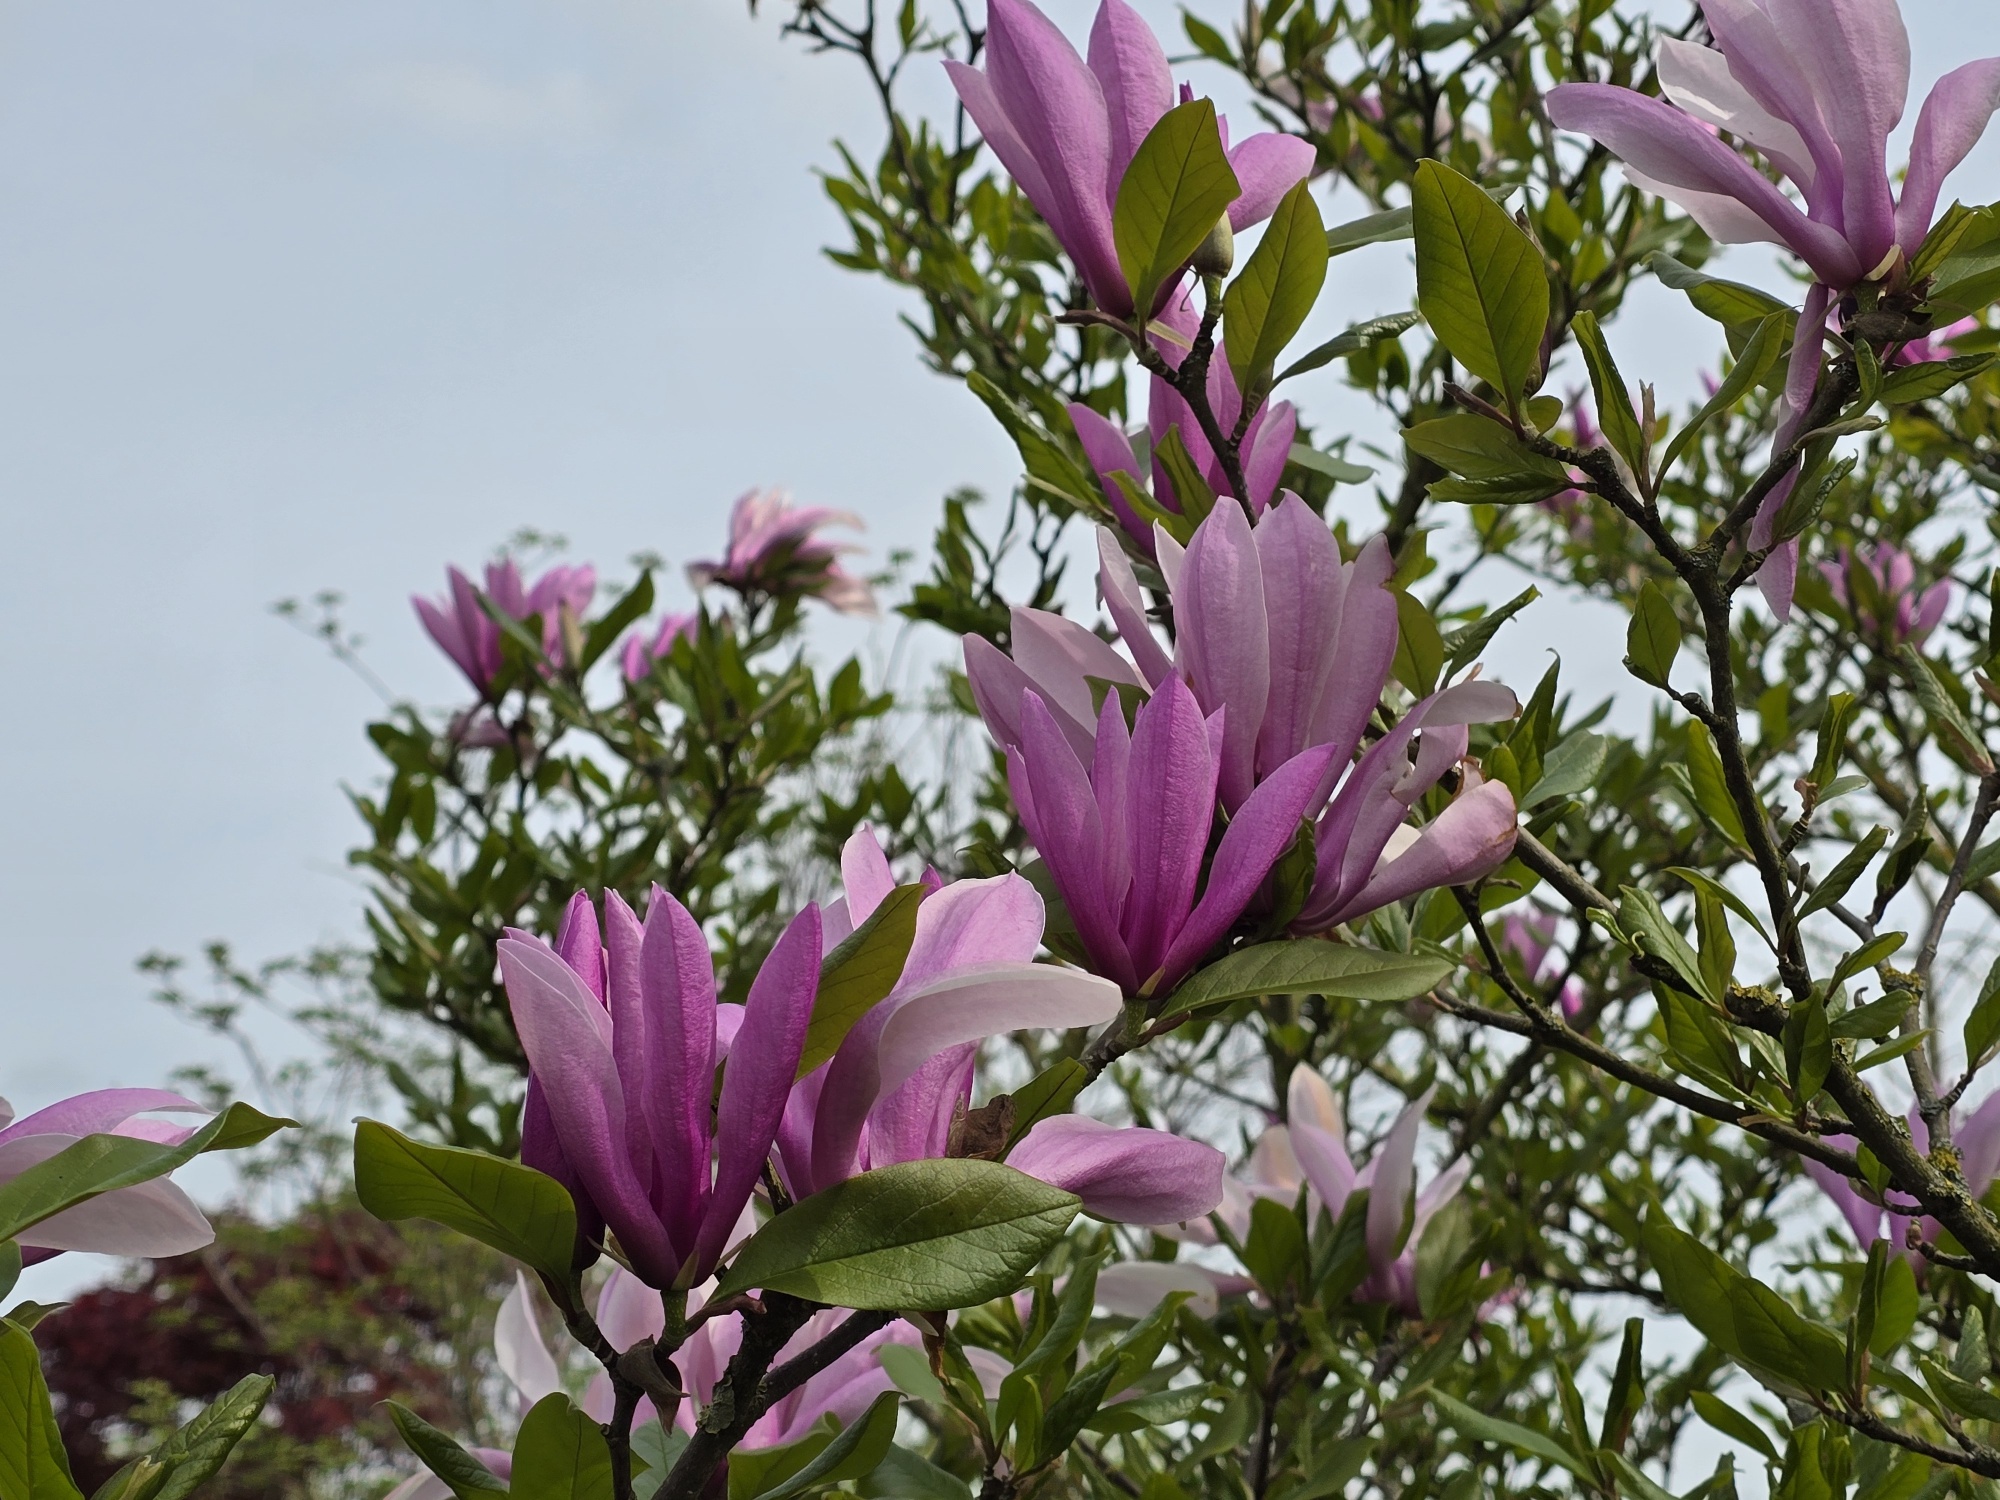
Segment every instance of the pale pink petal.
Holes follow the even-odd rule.
[[[2000,108],[2000,57],[1966,63],[1937,81],[1920,112],[1912,139],[1909,165],[1896,215],[1897,239],[1907,253],[1913,254],[1930,230],[1945,179],[1965,158],[1983,134],[1996,108]]]
[[[1165,1223],[1199,1218],[1222,1202],[1225,1159],[1213,1147],[1155,1130],[1113,1127],[1078,1115],[1063,1115],[1040,1121],[1010,1154],[1009,1165],[1083,1198],[1085,1210],[1096,1217],[1137,1224]]]
[[[542,1398],[563,1389],[559,1370],[542,1334],[535,1312],[533,1294],[524,1273],[517,1270],[514,1284],[498,1309],[494,1332],[494,1352],[496,1364],[518,1394],[524,1411]]]
[[[1266,220],[1286,194],[1313,171],[1317,153],[1310,142],[1279,132],[1264,132],[1245,139],[1227,153],[1242,190],[1227,212],[1233,229],[1239,232]]]

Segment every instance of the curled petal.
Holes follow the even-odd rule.
[[[1222,1201],[1225,1160],[1213,1147],[1162,1132],[1134,1127],[1121,1129],[1079,1116],[1067,1115],[1039,1121],[1009,1156],[1009,1165],[1082,1198],[1086,1211],[1098,1217],[1127,1223],[1160,1224],[1199,1218],[1214,1210]]]
[[[1405,847],[1380,863],[1362,890],[1331,921],[1348,921],[1424,890],[1471,883],[1496,870],[1511,855],[1518,830],[1518,817],[1512,794],[1502,782],[1486,782],[1463,793]]]

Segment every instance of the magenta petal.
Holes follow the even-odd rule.
[[[1066,742],[1080,759],[1089,759],[1092,747],[1092,718],[1081,721],[1053,704],[1047,691],[1027,675],[1014,661],[982,637],[967,634],[963,642],[965,669],[976,707],[994,740],[1004,749],[1016,748],[1022,741],[1022,694],[1034,690],[1048,706]]]
[[[1094,723],[1099,709],[1090,679],[1142,688],[1146,685],[1132,665],[1089,629],[1066,617],[1045,611],[1017,607],[1011,611],[1012,659],[1028,676],[1049,706],[1079,723]]]
[[[1135,974],[1142,981],[1161,965],[1191,909],[1213,820],[1218,769],[1207,725],[1190,689],[1173,677],[1137,712],[1128,766],[1129,794],[1124,798],[1132,882],[1122,925]]]
[[[19,1119],[0,1132],[0,1143],[27,1135],[64,1134],[78,1136],[111,1131],[137,1115],[155,1111],[210,1113],[206,1107],[174,1092],[149,1088],[125,1088],[92,1091],[65,1099]]]
[[[657,1179],[653,1200],[684,1261],[693,1250],[707,1199],[710,1155],[710,1104],[716,1060],[716,990],[711,956],[700,928],[680,901],[656,885],[650,898],[640,957],[644,1015],[644,1090],[635,1096],[628,1083],[628,1105],[644,1111]],[[620,1035],[620,1051],[633,1047]]]
[[[559,925],[555,951],[576,973],[593,995],[603,1002],[607,997],[607,981],[603,945],[596,910],[585,891],[578,891],[572,898]]]
[[[1167,1133],[1141,1128],[1117,1128],[1078,1115],[1064,1115],[1040,1121],[1010,1154],[1008,1164],[1083,1199],[1085,1211],[1099,1218],[1135,1224],[1166,1224],[1203,1217],[1222,1203],[1225,1160],[1214,1148]]]
[[[1563,84],[1551,90],[1545,100],[1551,120],[1562,128],[1591,136],[1648,178],[1665,187],[1735,199],[1756,214],[1768,230],[1770,240],[1795,250],[1825,282],[1849,286],[1870,268],[1859,264],[1847,242],[1827,225],[1811,222],[1743,157],[1682,112],[1665,103],[1627,89],[1597,84]]]
[[[1393,1124],[1370,1168],[1368,1185],[1370,1190],[1364,1236],[1368,1259],[1377,1273],[1390,1267],[1400,1250],[1406,1216],[1410,1213],[1415,1192],[1415,1152],[1423,1115],[1436,1090],[1435,1084],[1407,1106]]]
[[[1099,590],[1106,609],[1150,688],[1155,688],[1172,672],[1172,660],[1151,631],[1144,599],[1134,571],[1116,535],[1110,528],[1099,526],[1097,536],[1099,560]]]
[[[162,1178],[97,1196],[38,1223],[22,1233],[18,1240],[24,1248],[152,1258],[180,1255],[207,1246],[215,1238],[207,1219],[183,1190],[168,1179]],[[83,1138],[76,1133],[39,1131],[31,1134],[14,1134],[0,1145],[0,1185],[61,1152]]]
[[[1325,793],[1332,748],[1323,745],[1299,754],[1264,781],[1233,817],[1219,844],[1203,896],[1174,940],[1162,964],[1164,989],[1179,981],[1234,924],[1297,835],[1301,821],[1315,814]]]
[[[1266,775],[1308,747],[1310,730],[1345,649],[1339,631],[1348,583],[1338,548],[1326,524],[1295,495],[1288,494],[1256,527],[1255,538],[1268,623],[1269,657],[1269,693],[1256,748],[1257,770]]]
[[[1297,410],[1290,402],[1280,401],[1266,406],[1253,421],[1246,435],[1242,460],[1246,488],[1254,511],[1261,516],[1270,506],[1277,494],[1297,431]]]
[[[714,1187],[703,1221],[695,1263],[704,1276],[727,1246],[729,1236],[764,1169],[796,1075],[819,983],[821,947],[820,915],[817,906],[808,905],[793,919],[764,962],[748,993],[743,1025],[726,1069],[716,1115],[718,1158]]]
[[[1149,545],[1150,535],[1146,524],[1133,509],[1123,490],[1112,476],[1120,471],[1129,474],[1135,482],[1143,484],[1144,476],[1125,431],[1083,403],[1070,403],[1067,410],[1086,457],[1099,481],[1103,495],[1124,529],[1143,547]]]
[[[1320,695],[1306,743],[1333,745],[1337,768],[1351,762],[1388,679],[1400,634],[1395,598],[1388,586],[1395,565],[1384,537],[1376,536],[1365,544],[1356,558],[1344,567],[1345,585],[1336,646],[1328,647],[1334,658],[1330,679]]]
[[[1347,921],[1424,890],[1467,884],[1493,872],[1510,857],[1518,831],[1518,814],[1511,794],[1502,782],[1487,782],[1462,794],[1430,823],[1424,826],[1408,847],[1380,864],[1360,892],[1342,907],[1333,921]]]
[[[870,825],[862,824],[843,845],[841,864],[847,919],[854,927],[864,923],[896,885],[886,857]]]
[[[1232,229],[1239,232],[1268,218],[1288,192],[1311,173],[1316,163],[1316,151],[1310,142],[1279,132],[1266,132],[1249,137],[1229,151],[1229,161],[1242,190],[1228,211]]]
[[[1029,692],[1022,699],[1023,745],[1009,755],[1009,782],[1018,811],[1059,890],[1084,945],[1101,972],[1129,988],[1137,983],[1118,916],[1129,899],[1125,892],[1105,889],[1104,820],[1084,765],[1064,739],[1051,712],[1037,693]]]
[[[2000,57],[1970,62],[1945,75],[1936,83],[1921,109],[1912,139],[1909,165],[1896,215],[1897,241],[1907,253],[1913,254],[1929,232],[1945,178],[1961,163],[1982,136],[1996,108],[2000,108]]]
[[[1205,713],[1227,706],[1219,786],[1225,807],[1239,807],[1254,786],[1255,750],[1267,707],[1270,688],[1270,641],[1260,553],[1241,505],[1219,503],[1197,529],[1188,548],[1173,595],[1177,631],[1176,656]]]
[[[994,97],[1041,168],[1048,200],[1037,203],[1094,294],[1107,310],[1121,316],[1132,310],[1112,233],[1111,129],[1104,95],[1097,80],[1062,33],[1030,0],[989,0],[987,33],[988,75]]]
[[[1102,87],[1111,133],[1110,183],[1120,182],[1136,151],[1157,122],[1173,107],[1174,88],[1168,60],[1152,29],[1125,0],[1102,0],[1089,37],[1088,66]]]

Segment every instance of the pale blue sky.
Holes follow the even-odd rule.
[[[353,0],[321,6],[229,0],[19,0],[0,9],[0,478],[12,549],[0,613],[12,688],[0,932],[14,956],[1,997],[0,1091],[24,1108],[88,1087],[155,1082],[178,1064],[220,1053],[145,1000],[134,957],[226,936],[253,960],[352,932],[359,890],[339,861],[356,828],[338,785],[373,772],[361,725],[377,705],[365,687],[264,611],[274,598],[338,587],[375,668],[400,691],[439,701],[457,692],[456,677],[416,630],[405,600],[524,524],[558,531],[611,571],[642,549],[682,561],[714,547],[732,496],[770,481],[867,516],[876,547],[924,544],[939,496],[961,482],[1003,492],[1016,471],[1011,450],[974,400],[920,368],[894,292],[837,270],[817,253],[839,228],[811,173],[837,134],[874,146],[878,126],[856,74],[839,60],[811,58],[726,0]],[[2000,7],[1914,0],[1918,86],[1967,57],[2000,52]],[[1678,343],[1650,293],[1616,334],[1629,373],[1686,391],[1708,348]],[[1409,305],[1402,246],[1341,263],[1323,319],[1333,325]],[[1518,626],[1503,658],[1534,672],[1547,645],[1580,650],[1574,614]],[[1953,185],[2000,197],[2000,156],[1987,147]],[[1089,0],[1055,0],[1049,10],[1081,37]],[[1331,371],[1305,400],[1334,397]]]

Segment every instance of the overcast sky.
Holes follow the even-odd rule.
[[[1,994],[0,1092],[24,1109],[85,1088],[158,1082],[178,1064],[225,1055],[145,999],[134,958],[225,937],[252,961],[354,933],[359,889],[340,859],[357,830],[340,788],[374,774],[361,725],[379,705],[363,684],[266,611],[271,600],[335,587],[375,669],[401,694],[447,702],[460,683],[414,625],[406,596],[438,587],[446,561],[476,562],[521,525],[556,531],[611,573],[640,550],[683,561],[717,546],[728,501],[749,484],[776,483],[868,517],[875,547],[924,545],[940,495],[964,482],[1002,493],[1015,475],[1014,454],[977,402],[920,367],[895,294],[821,258],[839,223],[811,174],[839,135],[874,150],[879,125],[852,66],[803,52],[726,0],[353,0],[314,6],[254,0],[19,0],[0,8],[0,475],[10,550],[0,621],[14,697],[7,745],[0,931],[13,955]],[[1968,57],[2000,52],[2000,7],[1911,0],[1919,85]],[[1614,336],[1628,370],[1681,395],[1712,351],[1674,339],[1660,293],[1645,292]],[[1321,318],[1333,326],[1410,305],[1405,246],[1342,261]],[[1617,635],[1554,610],[1511,628],[1500,661],[1532,674],[1553,644],[1586,673],[1615,664]],[[2000,157],[1987,147],[1954,183],[1964,195],[2000,196]],[[1054,0],[1050,12],[1080,38],[1089,0]],[[1302,395],[1324,417],[1338,390],[1330,371]]]

